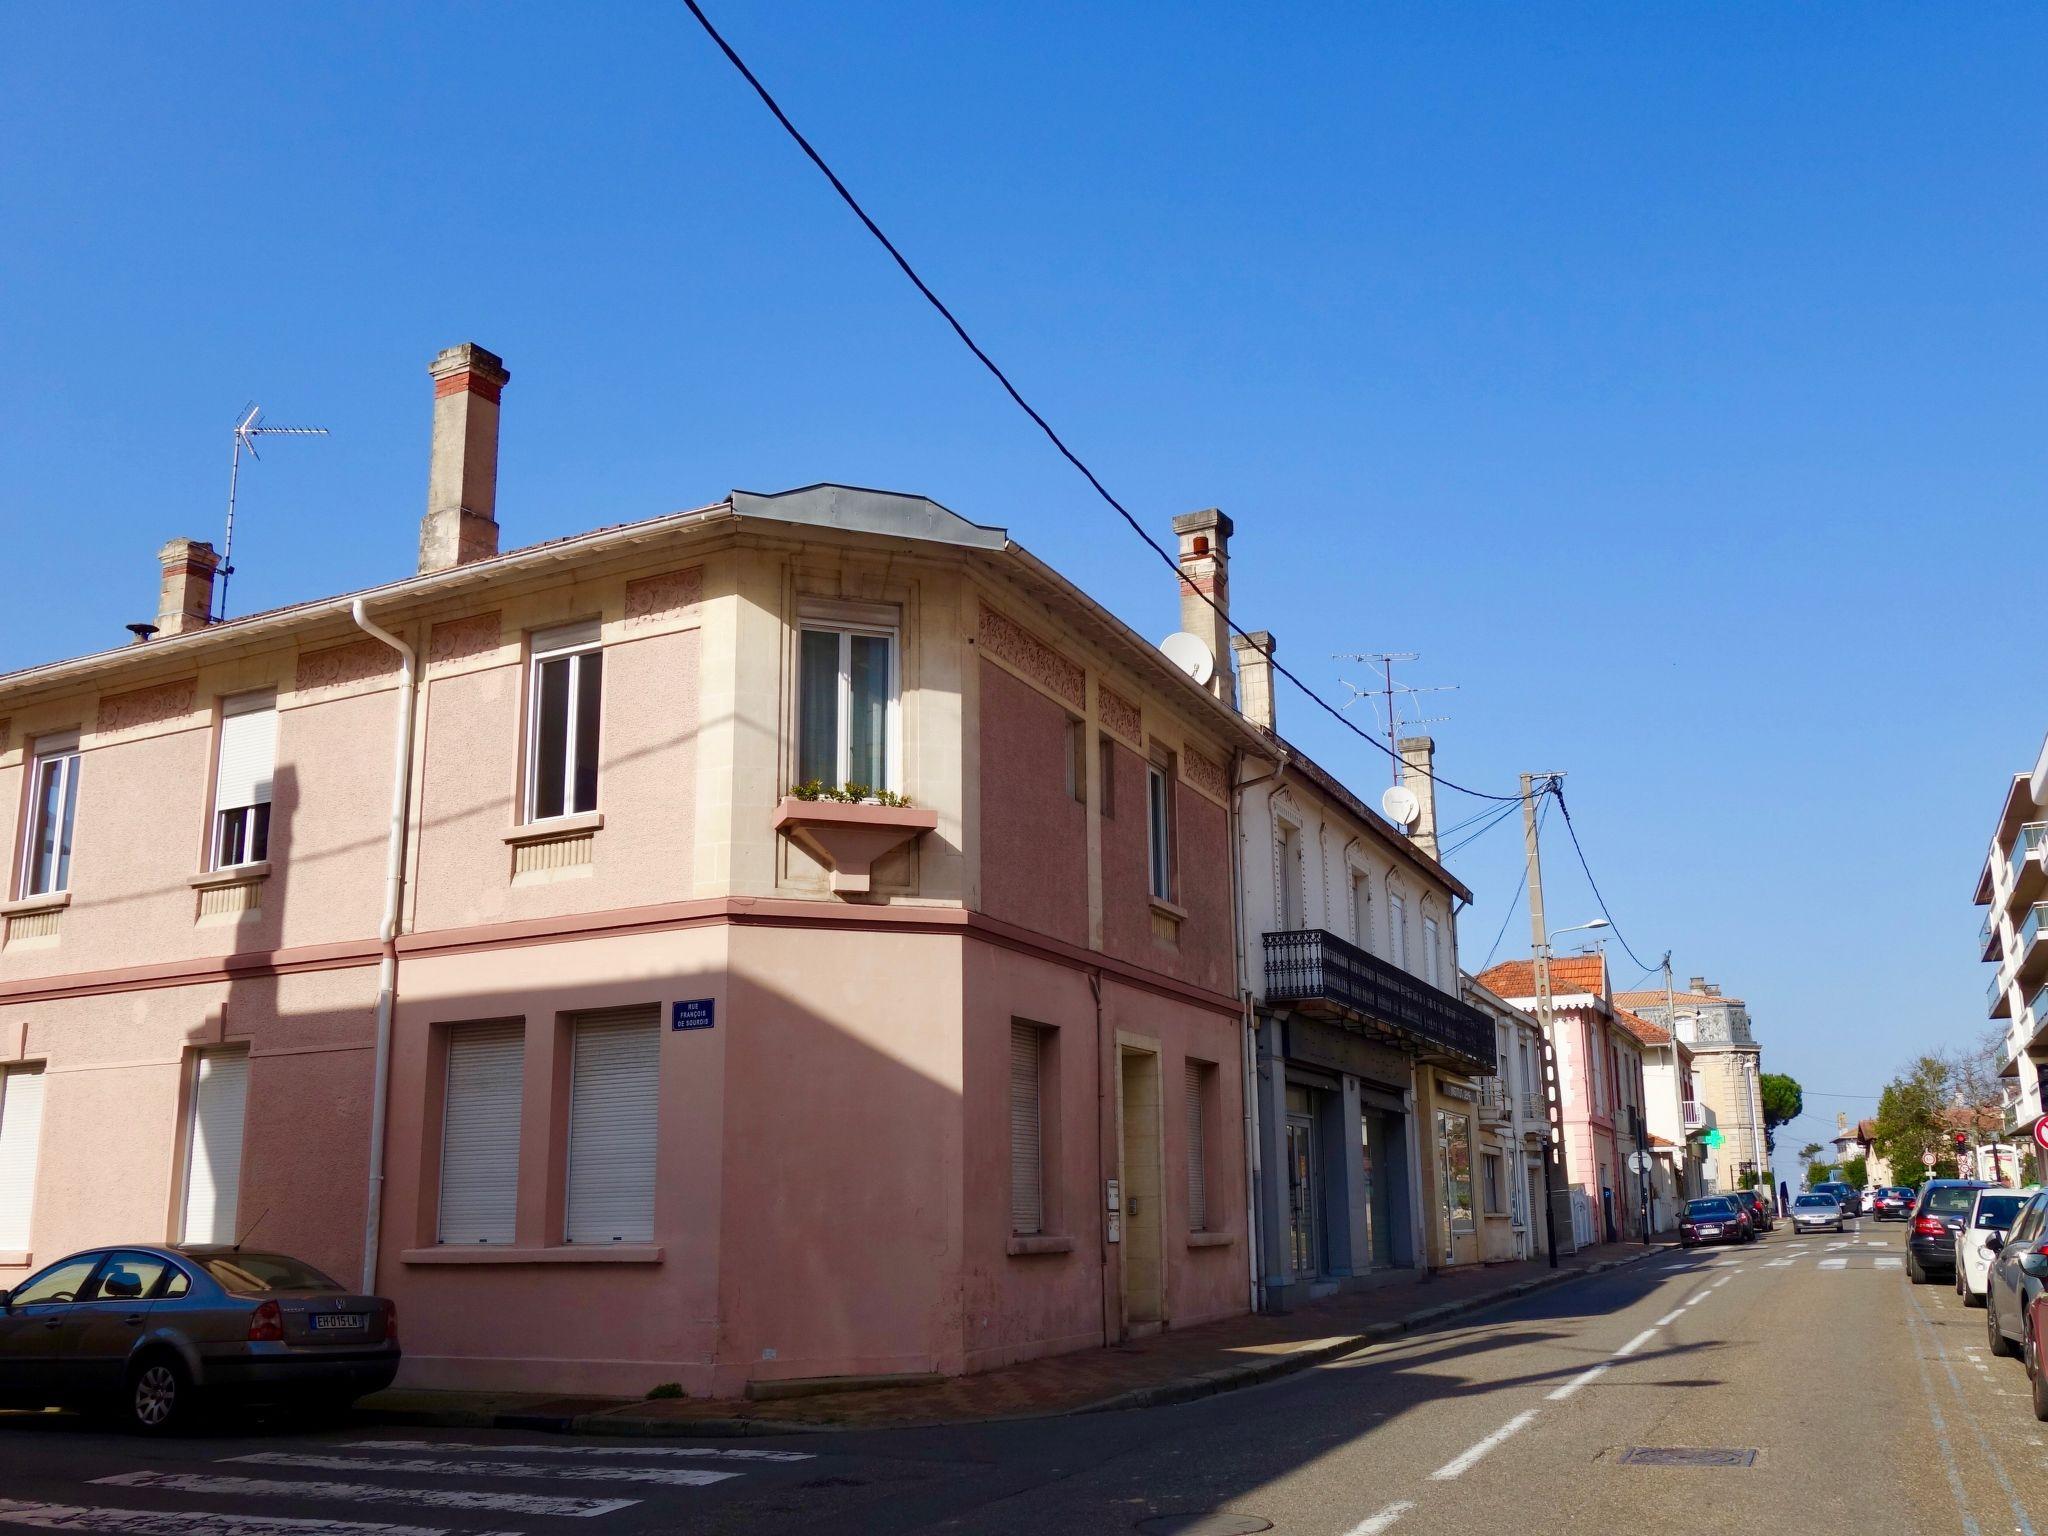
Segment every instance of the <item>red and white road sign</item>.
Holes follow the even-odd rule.
[[[2036,1121],[2032,1134],[2038,1146],[2048,1151],[2048,1116]]]

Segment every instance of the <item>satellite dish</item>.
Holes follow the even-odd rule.
[[[1206,686],[1215,674],[1216,659],[1208,646],[1200,637],[1182,630],[1169,635],[1161,643],[1160,648],[1167,658],[1193,678],[1197,684]]]
[[[1392,786],[1383,794],[1381,803],[1384,814],[1397,825],[1403,828],[1413,827],[1420,820],[1421,808],[1417,796],[1405,786]]]

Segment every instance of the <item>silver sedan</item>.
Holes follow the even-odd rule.
[[[1801,1231],[1831,1229],[1837,1232],[1844,1231],[1844,1219],[1842,1205],[1833,1196],[1815,1193],[1803,1193],[1794,1198],[1791,1211],[1795,1232]]]

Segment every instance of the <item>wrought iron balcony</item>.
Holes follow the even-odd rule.
[[[1321,929],[1265,933],[1266,996],[1269,1002],[1288,1002],[1475,1076],[1498,1072],[1494,1024],[1488,1016],[1457,997]]]
[[[1688,1133],[1703,1131],[1711,1124],[1712,1114],[1702,1102],[1694,1100],[1685,1100],[1682,1104],[1683,1128]]]

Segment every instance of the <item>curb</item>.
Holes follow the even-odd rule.
[[[470,1429],[483,1428],[624,1438],[745,1438],[874,1432],[947,1423],[991,1424],[1108,1413],[1185,1403],[1274,1381],[1442,1321],[1634,1265],[1671,1248],[1666,1243],[1630,1255],[1521,1281],[1495,1292],[1431,1306],[1400,1317],[1367,1325],[1355,1334],[1271,1358],[1217,1369],[1195,1376],[1129,1390],[1072,1408],[956,1421],[940,1420],[885,1424],[844,1424],[736,1419],[680,1420],[642,1416],[619,1408],[572,1415],[478,1409],[358,1410],[361,1420],[385,1425]]]

